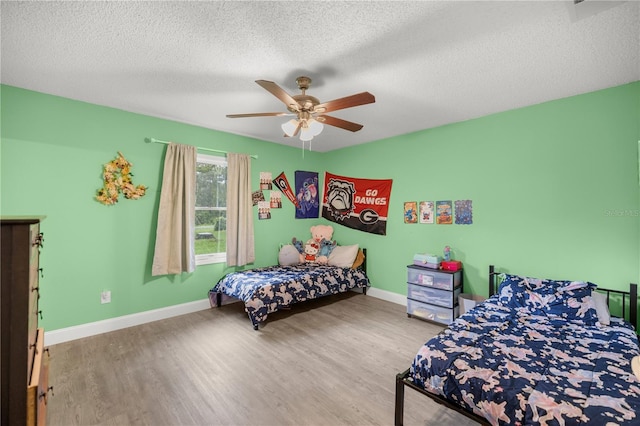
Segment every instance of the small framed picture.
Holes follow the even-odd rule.
[[[256,191],[255,190],[252,194],[252,200],[253,206],[259,205],[258,204],[259,202],[264,201],[265,201],[265,198],[263,192],[260,190]]]
[[[270,172],[260,172],[260,190],[271,190],[272,188],[272,173]]]
[[[445,201],[436,201],[436,224],[452,224],[452,203],[450,199]]]
[[[415,201],[411,201],[409,202],[405,202],[404,205],[404,223],[417,223],[418,219],[417,202]]]
[[[282,208],[282,193],[279,191],[270,191],[270,206],[272,209],[275,208]]]
[[[434,201],[421,201],[419,204],[419,223],[431,224],[434,223]]]
[[[455,200],[455,224],[473,224],[473,213],[472,200]]]
[[[259,202],[258,203],[258,219],[261,220],[266,220],[271,219],[271,216],[270,205],[269,201],[261,201]]]

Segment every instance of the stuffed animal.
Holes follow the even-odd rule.
[[[300,254],[296,248],[292,244],[287,244],[280,249],[278,257],[278,261],[279,265],[284,266],[296,265],[301,263],[300,258]]]
[[[319,263],[324,263],[324,264],[328,263],[328,258],[331,252],[335,247],[338,244],[334,241],[323,239],[320,244],[320,249],[316,260]]]
[[[292,244],[298,251],[301,255],[304,254],[304,245],[302,241],[301,240],[297,240],[294,236],[292,239]]]
[[[310,230],[313,238],[319,246],[323,239],[327,240],[331,240],[333,232],[332,226],[326,225],[314,225],[316,226],[311,226]]]
[[[299,254],[299,263],[304,263],[305,261],[305,244],[304,242],[293,237],[292,240],[292,244],[297,250]]]
[[[332,226],[326,225],[316,225],[311,227],[310,229],[313,241],[317,244],[319,252],[323,248],[322,244],[324,240],[331,242],[331,238],[333,234],[333,230]],[[327,263],[329,254],[331,249],[327,246],[322,253],[318,252],[316,260],[321,263]]]
[[[319,246],[312,238],[305,243],[304,250],[304,262],[314,262],[316,261],[319,250]]]

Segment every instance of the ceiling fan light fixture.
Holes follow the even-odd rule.
[[[291,119],[281,125],[282,129],[287,136],[292,137],[294,134],[298,126],[298,121],[294,119]]]
[[[289,137],[294,136],[296,130],[300,123],[300,139],[303,141],[309,141],[313,139],[313,137],[318,135],[322,132],[324,125],[312,118],[309,119],[301,120],[292,119],[280,125],[285,134]]]
[[[300,140],[304,142],[309,141],[310,141],[313,139],[313,135],[307,130],[302,130],[300,134]]]
[[[323,124],[314,119],[312,119],[308,121],[308,131],[312,133],[313,137],[318,135],[322,132],[323,128]]]

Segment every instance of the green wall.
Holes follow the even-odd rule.
[[[259,171],[285,172],[291,180],[295,170],[319,171],[322,179],[324,171],[356,177],[393,179],[387,236],[371,235],[335,225],[335,237],[342,242],[357,242],[369,249],[369,275],[375,288],[406,295],[405,268],[415,252],[440,252],[445,245],[451,245],[454,257],[463,261],[466,289],[486,295],[486,272],[491,262],[511,272],[554,278],[584,279],[614,288],[623,288],[629,281],[639,281],[640,249],[638,155],[640,104],[640,82],[326,153],[305,152],[304,159],[299,149],[1,85],[0,214],[5,215],[46,215],[43,257],[42,302],[45,328],[52,330],[202,299],[221,276],[232,270],[220,264],[199,266],[195,273],[169,277],[150,276],[164,151],[164,145],[144,143],[147,137],[260,156],[251,163],[256,189]],[[282,211],[274,210],[270,221],[256,221],[256,267],[276,263],[278,243],[309,236],[309,226],[326,220],[295,220],[293,206],[285,198]],[[150,186],[147,195],[138,201],[122,200],[115,206],[103,206],[92,198],[101,185],[101,167],[120,151],[133,163],[134,183]],[[472,199],[475,217],[473,225],[403,224],[403,201]],[[112,303],[101,305],[99,294],[104,288],[112,291]]]
[[[441,253],[445,245],[452,246],[453,256],[464,263],[465,290],[486,295],[488,266],[492,263],[509,272],[547,278],[589,280],[603,287],[624,288],[630,282],[638,282],[640,261],[638,151],[640,136],[640,82],[559,100],[327,153],[323,158],[334,173],[373,178],[393,178],[387,237],[361,236],[360,240],[370,248],[371,274],[375,286],[396,293],[405,292],[405,268],[415,252]],[[408,201],[469,199],[473,201],[473,225],[403,224],[403,202]]]
[[[256,154],[259,158],[252,161],[252,176],[258,190],[259,171],[271,171],[274,177],[283,171],[292,179],[295,170],[313,170],[321,154],[301,150],[266,142],[10,87],[1,86],[0,211],[1,215],[47,215],[42,227],[45,239],[41,260],[44,272],[41,303],[44,317],[42,322],[48,331],[202,299],[222,275],[233,270],[221,264],[199,266],[194,273],[153,278],[150,273],[155,241],[156,213],[159,200],[165,145],[144,143],[148,137],[234,152]],[[321,220],[294,220],[294,206],[284,198],[282,210],[274,210],[270,220],[255,220],[256,267],[276,263],[279,243],[290,241],[293,235],[309,236],[309,226]],[[133,183],[149,186],[147,194],[139,200],[120,200],[115,206],[105,206],[94,200],[95,191],[102,187],[102,165],[115,158],[119,150],[132,163]],[[100,291],[112,290],[111,304],[100,304]]]

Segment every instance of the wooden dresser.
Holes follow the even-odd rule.
[[[52,388],[48,386],[49,354],[44,347],[44,330],[38,327],[40,288],[39,278],[42,271],[39,265],[39,256],[44,240],[40,228],[40,223],[44,217],[2,217],[0,230],[1,322],[1,357],[0,362],[1,394],[1,425],[45,425],[47,397]]]

